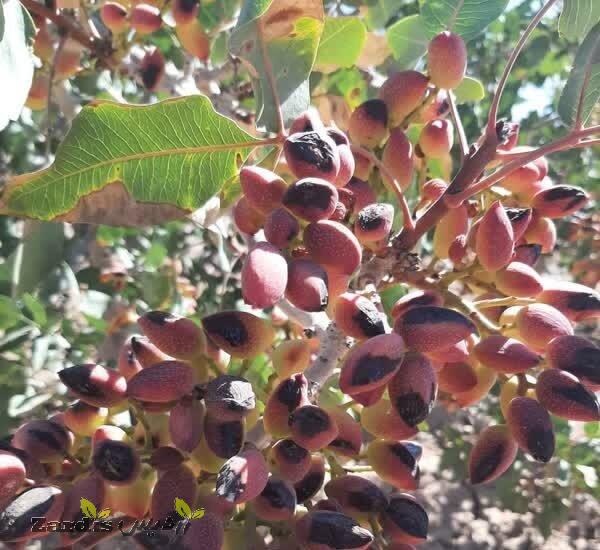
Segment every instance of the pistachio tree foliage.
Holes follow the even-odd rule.
[[[157,532],[132,535],[142,548],[270,548],[407,550],[435,540],[420,489],[424,437],[432,435],[440,447],[442,467],[474,492],[487,483],[500,505],[519,512],[535,511],[536,525],[545,537],[565,519],[574,493],[600,494],[598,480],[600,349],[596,339],[600,314],[600,224],[595,201],[600,179],[600,4],[591,0],[440,0],[360,2],[265,0],[160,0],[112,2],[77,0],[2,0],[0,7],[0,255],[0,429],[0,543],[18,543],[55,535],[57,521],[67,522],[59,539],[68,547],[92,548],[112,531],[94,532],[94,521],[124,526],[152,518]],[[44,529],[32,529],[32,518],[45,516]],[[480,427],[464,431],[459,418]]]

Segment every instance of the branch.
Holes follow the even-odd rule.
[[[273,97],[275,103],[277,119],[277,134],[281,136],[285,135],[285,129],[281,107],[281,103],[278,92],[271,62],[268,53],[266,44],[264,40],[264,23],[261,17],[257,21],[257,33],[266,74]]]
[[[385,165],[376,155],[360,146],[355,145],[351,145],[351,150],[363,156],[372,162],[378,169],[383,179],[389,181],[389,186],[396,196],[403,214],[403,227],[409,230],[414,230],[414,225],[409,207],[403,191],[400,185]]]
[[[491,104],[486,133],[490,134],[494,132],[497,121],[497,117],[500,100],[506,84],[513,67],[526,42],[533,31],[537,26],[545,14],[557,0],[549,0],[538,12],[530,22],[521,36],[510,56],[499,82]]]
[[[69,35],[69,36],[94,53],[99,57],[107,55],[107,43],[101,40],[98,40],[89,35],[72,19],[63,15],[59,14],[34,0],[21,0],[21,4],[29,11],[35,14],[50,20]]]
[[[421,237],[437,224],[442,217],[449,211],[449,205],[454,199],[482,175],[487,165],[495,158],[497,147],[501,141],[504,125],[501,121],[493,134],[485,134],[483,141],[479,149],[472,149],[443,195],[435,202],[429,208],[416,222],[414,230],[403,229],[394,239],[393,247],[405,250],[411,250]]]
[[[455,100],[453,94],[450,90],[448,93],[448,100],[450,109],[450,113],[456,129],[461,153],[461,161],[465,159],[468,154],[469,150],[468,140],[467,139],[462,121],[458,112]]]
[[[508,163],[501,168],[485,178],[452,197],[452,203],[459,204],[470,197],[490,187],[519,168],[545,155],[573,148],[586,146],[591,143],[592,145],[599,140],[594,140],[580,141],[585,137],[600,133],[600,125],[591,127],[578,131],[573,131],[566,136],[546,145],[522,155],[517,159]]]

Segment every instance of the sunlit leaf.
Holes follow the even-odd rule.
[[[70,131],[58,150],[54,164],[46,170],[17,177],[10,181],[2,197],[2,213],[41,219],[129,226],[151,225],[180,217],[197,209],[220,190],[223,184],[237,172],[239,163],[259,141],[242,130],[231,120],[217,113],[208,99],[202,95],[169,100],[146,106],[134,106],[103,102],[86,106],[74,121]]]
[[[328,72],[341,68],[347,68],[353,66],[358,59],[366,39],[366,28],[359,17],[326,17],[324,27],[316,57],[315,66],[317,70],[324,70]]]
[[[11,121],[18,118],[26,101],[32,81],[34,69],[34,59],[29,42],[30,26],[30,19],[17,0],[5,0],[3,5],[0,9],[0,25],[3,29],[3,35],[0,41],[0,75],[2,75],[2,83],[0,87],[0,131]],[[7,82],[10,77],[10,84]]]
[[[459,85],[454,91],[457,103],[460,104],[470,102],[476,102],[482,100],[485,95],[485,90],[483,84],[478,80],[471,77],[465,77]]]
[[[421,7],[421,13],[429,38],[444,30],[449,30],[461,36],[467,42],[479,34],[492,22],[502,14],[508,4],[508,0],[424,0]]]
[[[600,2],[597,0],[564,0],[563,9],[560,16],[558,26],[559,32],[566,37],[574,40],[583,38],[596,23],[600,22]]]
[[[314,63],[323,27],[323,6],[321,0],[307,0],[300,2],[293,0],[275,0],[271,3],[265,0],[245,0],[238,23],[230,39],[230,51],[242,59],[252,79],[257,107],[257,124],[271,130],[277,129],[277,98],[280,103],[284,124],[288,124],[310,105],[310,96],[308,78]],[[276,100],[272,90],[269,72],[271,72],[277,93]]]

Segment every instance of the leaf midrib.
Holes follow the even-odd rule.
[[[38,192],[49,185],[53,185],[61,181],[84,173],[88,171],[104,167],[113,164],[124,163],[137,160],[154,158],[173,155],[199,154],[242,149],[269,144],[271,140],[258,140],[228,144],[220,144],[208,145],[190,148],[179,148],[150,152],[146,152],[129,155],[107,160],[102,162],[88,165],[81,169],[69,173],[56,178],[52,178],[44,183],[21,192],[21,197],[25,197],[32,193]],[[27,179],[15,187],[12,192],[18,192],[18,188],[27,184]],[[54,165],[47,169],[48,173],[53,171],[56,172],[56,166]]]

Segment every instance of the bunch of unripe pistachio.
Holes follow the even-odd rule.
[[[123,347],[116,370],[91,363],[64,368],[58,375],[76,401],[51,419],[24,422],[0,456],[0,541],[30,539],[29,518],[34,513],[57,519],[79,519],[82,496],[125,517],[167,518],[177,497],[206,511],[177,542],[184,548],[244,548],[243,537],[268,532],[272,539],[310,550],[382,548],[409,550],[427,539],[428,517],[423,505],[407,492],[419,488],[421,447],[413,440],[437,400],[451,408],[468,407],[482,400],[498,382],[504,423],[487,427],[479,436],[468,459],[471,484],[491,482],[511,467],[519,449],[542,463],[552,459],[555,443],[551,415],[577,421],[598,421],[600,414],[595,391],[600,390],[600,348],[573,332],[577,324],[600,317],[600,295],[583,285],[546,280],[534,269],[540,256],[555,249],[554,219],[571,215],[589,200],[579,188],[552,184],[544,158],[524,165],[491,190],[449,209],[433,231],[433,252],[442,267],[435,277],[411,277],[415,288],[398,300],[387,319],[373,290],[356,287],[364,257],[386,257],[393,237],[395,206],[379,201],[372,183],[378,170],[407,190],[428,158],[450,159],[454,129],[447,117],[446,93],[460,84],[466,70],[466,51],[461,38],[445,31],[430,42],[427,75],[413,70],[392,74],[381,88],[380,97],[361,104],[351,116],[348,133],[324,125],[315,111],[308,111],[293,122],[283,145],[286,171],[246,165],[239,174],[243,194],[232,210],[235,224],[251,243],[240,275],[245,304],[260,311],[223,311],[202,318],[202,324],[158,310],[146,313],[138,320],[143,336],[132,336]],[[264,353],[270,362],[271,376],[263,387],[228,371],[231,360],[248,361]],[[418,185],[417,216],[441,198],[449,184],[435,178]],[[345,397],[336,403],[310,376],[317,364]],[[315,335],[297,319],[326,314],[330,328]],[[340,333],[348,345],[334,358],[326,354],[331,333]],[[516,127],[500,146],[501,152],[519,152]],[[406,135],[407,127],[414,121],[424,124],[415,146]],[[134,17],[123,9],[122,20],[133,25]],[[104,7],[112,11],[110,25],[116,25],[118,9]],[[122,422],[122,413],[129,411],[133,424]],[[72,544],[78,534],[69,534],[65,541]]]

